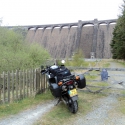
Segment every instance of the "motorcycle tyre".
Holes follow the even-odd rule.
[[[76,101],[72,101],[72,102],[68,104],[68,109],[69,107],[70,112],[75,114],[78,110],[78,104],[77,99]]]

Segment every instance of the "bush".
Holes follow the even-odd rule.
[[[0,52],[1,50],[0,57],[0,74],[3,71],[13,70],[20,69],[24,69],[40,67],[41,64],[45,62],[46,59],[50,57],[48,52],[42,47],[36,43],[35,42],[31,44],[27,42],[24,40],[24,36],[21,35],[23,34],[17,33],[15,31],[0,27]]]
[[[74,54],[72,60],[70,61],[67,60],[66,63],[67,66],[81,66],[85,67],[89,65],[87,64],[89,63],[85,62],[83,53],[80,49],[78,52]]]

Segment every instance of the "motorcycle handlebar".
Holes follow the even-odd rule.
[[[48,70],[41,70],[41,73],[44,74],[48,72]]]

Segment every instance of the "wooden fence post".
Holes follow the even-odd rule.
[[[31,95],[33,95],[33,88],[34,78],[34,74],[32,73],[34,73],[32,68],[31,73]]]
[[[40,91],[40,75],[38,69],[36,71],[36,88],[38,94]]]
[[[12,103],[14,100],[14,87],[15,89],[14,82],[14,72],[12,70]]]
[[[25,71],[23,69],[23,98],[25,98]]]
[[[28,71],[26,69],[26,97],[28,97]]]
[[[19,86],[20,98],[21,100],[23,98],[22,93],[22,72],[20,70],[19,75]]]
[[[43,75],[43,92],[45,92],[45,83],[46,85],[45,80],[45,76],[47,75]]]
[[[18,90],[19,78],[19,73],[17,69],[16,71],[16,84],[15,82],[16,86],[16,101],[18,98]]]
[[[43,84],[42,80],[43,76],[44,75],[40,74],[40,85],[41,83],[40,89],[42,93],[43,91]]]
[[[32,95],[31,92],[31,86],[32,82],[31,75],[31,70],[29,70],[29,95],[31,96]]]
[[[48,83],[47,78],[46,76],[45,85],[45,89],[49,88],[48,87]]]
[[[7,93],[8,98],[7,96],[8,100],[7,98],[8,102],[10,102],[10,72],[7,72],[7,91],[8,95]]]
[[[5,103],[5,94],[6,96],[5,91],[5,72],[3,72],[3,103]]]
[[[34,98],[37,93],[36,82],[36,72],[37,72],[35,68],[34,73],[34,82],[33,80],[34,84]]]
[[[42,92],[41,85],[42,87],[41,82],[41,78],[40,69],[41,68],[37,69],[38,80],[39,90],[40,94]]]
[[[35,73],[33,68],[32,73],[32,95],[34,95],[34,83]]]
[[[41,86],[40,87],[42,93],[43,91],[43,84],[42,80],[43,76],[44,75],[40,74],[40,82]]]
[[[45,75],[41,75],[41,89],[43,93],[45,90]]]

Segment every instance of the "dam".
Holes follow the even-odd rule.
[[[95,19],[93,20],[87,21],[83,21],[79,20],[78,22],[74,23],[55,24],[45,25],[39,25],[25,26],[28,30],[28,32],[26,38],[27,41],[33,43],[31,42],[36,42],[43,46],[45,48],[46,48],[53,58],[68,58],[72,57],[73,53],[74,53],[78,50],[82,50],[83,53],[85,58],[91,58],[91,53],[93,53],[95,58],[106,58],[104,59],[112,58],[110,44],[112,40],[113,34],[112,34],[116,24],[117,20],[118,19],[104,20],[99,20]]]

